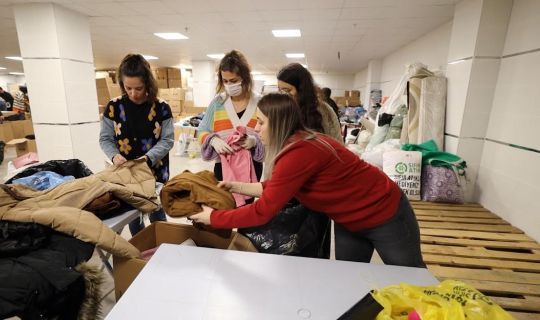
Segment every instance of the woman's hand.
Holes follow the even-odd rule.
[[[128,161],[127,160],[126,158],[125,158],[120,154],[116,154],[113,158],[112,161],[114,165],[118,166],[123,164]]]
[[[220,181],[217,186],[220,188],[230,192],[232,192],[232,188],[234,187],[234,183],[232,182],[224,181]]]
[[[232,154],[235,152],[234,151],[231,146],[222,139],[217,136],[214,136],[210,142],[210,144],[218,154]]]
[[[256,146],[257,141],[255,137],[251,135],[246,135],[246,137],[242,139],[240,145],[245,149],[251,149]]]
[[[196,214],[189,216],[188,219],[195,221],[193,222],[201,223],[206,225],[210,225],[211,223],[210,218],[211,214],[214,209],[205,205],[202,205],[202,211]]]

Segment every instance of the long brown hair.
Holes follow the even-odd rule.
[[[123,77],[140,77],[144,84],[147,95],[147,101],[151,103],[156,102],[158,91],[157,83],[151,71],[150,65],[142,55],[138,54],[128,54],[123,59],[118,69],[117,76],[117,80],[123,95],[127,94],[124,87]]]
[[[226,71],[231,72],[236,74],[240,77],[242,81],[242,85],[243,93],[251,93],[252,87],[253,86],[250,66],[247,61],[244,55],[240,52],[236,50],[233,50],[229,52],[222,58],[217,71],[218,81],[216,89],[217,93],[224,91],[224,86],[222,77],[221,72]]]

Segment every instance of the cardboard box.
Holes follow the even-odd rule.
[[[21,138],[19,139],[13,139],[6,143],[6,145],[10,146],[14,146],[16,147],[16,151],[17,157],[19,157],[30,152],[36,152],[37,154],[37,148],[35,140],[30,140],[25,138]]]
[[[181,88],[173,87],[172,86],[169,90],[169,93],[171,97],[171,99],[176,100],[185,100],[185,90]]]
[[[157,80],[156,80],[158,87],[158,88],[162,89],[160,88],[168,88],[168,81],[165,79],[159,79]]]
[[[350,91],[346,90],[345,92],[344,90],[344,97],[346,97],[346,98],[350,96]]]
[[[181,70],[176,68],[168,68],[167,71],[167,77],[170,81],[172,79],[177,80],[181,80]]]
[[[154,70],[154,75],[156,80],[167,80],[168,78],[168,73],[167,69],[169,68],[158,68]]]
[[[97,78],[96,81],[96,88],[107,88],[112,85],[114,85],[113,79],[109,77],[105,77],[107,78]]]
[[[229,238],[224,238],[210,232],[197,229],[191,225],[160,222],[156,222],[141,231],[128,241],[142,252],[156,247],[163,243],[175,244],[179,244],[190,238],[199,246],[231,250],[257,252],[250,240],[234,231]],[[138,258],[128,259],[114,256],[113,261],[113,274],[115,285],[115,293],[117,301],[127,289],[148,261]]]
[[[180,88],[182,85],[182,83],[180,79],[168,79],[168,87],[171,88]]]
[[[11,127],[11,122],[9,121],[3,122],[5,123],[0,124],[0,140],[6,142],[10,141],[14,139],[13,133]]]
[[[186,107],[185,103],[184,106],[183,110],[184,114],[189,115],[193,115],[201,113],[206,111],[206,108],[202,107]]]
[[[183,104],[181,103],[184,101],[174,100],[169,100],[169,104],[171,108],[172,113],[174,114],[178,114],[182,112],[182,108]]]
[[[350,90],[350,97],[355,98],[359,98],[360,96],[360,91],[356,90],[352,90],[351,92]]]
[[[164,99],[162,100],[169,101],[172,97],[172,95],[170,89],[166,88],[160,88],[158,92],[158,94],[159,98]]]

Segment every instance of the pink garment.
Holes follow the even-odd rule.
[[[251,152],[241,147],[238,142],[246,135],[246,128],[242,126],[238,126],[234,132],[224,140],[234,149],[234,154],[220,155],[222,166],[223,181],[236,181],[249,183],[258,182],[252,160]],[[237,207],[245,204],[245,200],[249,198],[249,196],[233,193],[233,194]]]
[[[37,153],[33,152],[29,152],[29,153],[23,155],[13,160],[13,164],[16,169],[20,168],[27,165],[34,163],[39,162],[38,156]]]
[[[146,250],[141,253],[141,258],[147,261],[149,261],[151,258],[155,253],[159,247],[160,246]]]

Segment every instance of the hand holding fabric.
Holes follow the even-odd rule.
[[[210,225],[211,224],[210,219],[211,214],[214,209],[205,205],[202,205],[202,211],[196,214],[189,216],[188,219],[192,220],[197,223],[201,223],[206,225]]]
[[[210,144],[218,154],[230,154],[234,153],[232,147],[219,137],[215,136],[210,142]]]
[[[118,166],[123,164],[128,161],[127,160],[127,159],[120,154],[116,154],[112,159],[113,164]]]
[[[240,143],[241,146],[245,149],[251,149],[256,146],[257,142],[256,138],[254,136],[250,135],[246,135],[246,136]]]

